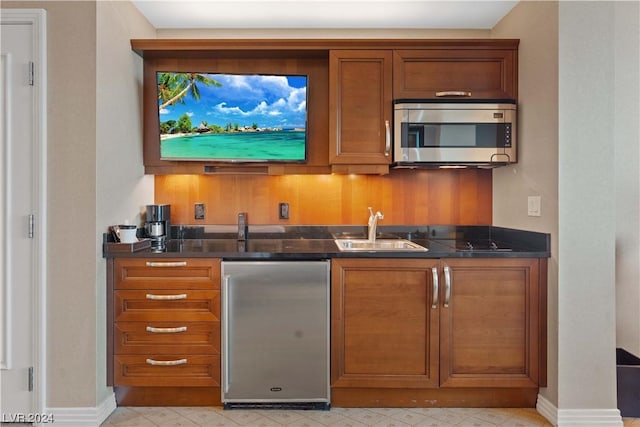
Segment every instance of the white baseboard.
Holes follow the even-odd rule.
[[[538,394],[536,405],[536,410],[549,421],[552,425],[557,426],[558,412],[558,408],[554,405],[548,400],[544,397],[542,395]]]
[[[559,409],[554,405],[542,396],[538,395],[536,407],[537,411],[547,419],[552,425],[560,427],[623,427],[623,422],[619,409]]]
[[[61,408],[57,407],[47,408],[47,413],[52,415],[56,427],[97,427],[101,425],[117,407],[114,394],[112,393],[96,407]]]

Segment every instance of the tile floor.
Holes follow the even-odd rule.
[[[413,426],[422,427],[436,426],[441,427],[455,426],[460,427],[510,427],[552,426],[549,422],[534,409],[470,408],[333,408],[329,411],[261,410],[224,410],[219,407],[119,407],[100,427],[157,427],[236,426],[269,427],[287,426],[292,427],[360,427],[364,426],[397,427]],[[640,418],[623,418],[624,427],[640,427]]]
[[[102,425],[102,427],[131,426],[141,427],[166,426],[239,426],[272,427],[280,426],[303,427],[311,427],[338,426],[342,427],[385,426],[394,427],[415,426],[423,427],[434,426],[467,426],[472,427],[519,426],[524,427],[552,425],[534,409],[420,408],[333,408],[329,411],[277,410],[225,410],[213,407],[119,407]]]

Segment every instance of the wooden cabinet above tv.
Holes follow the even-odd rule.
[[[482,97],[500,93],[509,96],[517,97],[517,50],[519,41],[514,39],[243,39],[133,39],[131,43],[132,49],[144,59],[144,79],[143,90],[144,156],[145,174],[253,173],[258,174],[321,174],[335,172],[331,160],[340,147],[329,146],[337,142],[332,136],[340,133],[339,124],[329,118],[336,112],[331,111],[330,94],[337,89],[330,87],[330,53],[341,50],[358,51],[387,50],[395,54],[392,73],[393,98],[420,98],[439,83],[423,75],[408,74],[412,79],[409,83],[414,95],[404,90],[396,94],[399,88],[407,88],[407,72],[399,68],[403,63],[399,58],[424,58],[429,60],[427,68],[418,63],[418,74],[438,68],[439,57],[447,60],[442,64],[449,69],[457,64],[461,67],[454,75],[459,77],[456,83],[466,87],[487,89],[476,93]],[[307,163],[222,163],[218,162],[161,160],[156,71],[245,74],[249,73],[302,74],[308,76],[307,99]],[[366,174],[372,161],[364,156],[361,165],[358,156],[352,156],[352,169],[348,163],[341,166],[345,171],[353,170]],[[372,167],[370,173],[384,173],[389,166],[379,166]],[[489,77],[483,70],[492,71]],[[381,84],[390,85],[385,79]],[[465,79],[471,79],[466,86]]]

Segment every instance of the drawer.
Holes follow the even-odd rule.
[[[114,330],[114,348],[115,354],[125,355],[142,354],[175,354],[179,353],[186,354],[220,354],[220,322],[116,322]]]
[[[114,292],[114,321],[140,321],[144,322],[155,321],[176,322],[193,321],[220,321],[220,292],[216,290],[157,290],[118,290]]]
[[[200,386],[217,387],[220,383],[220,355],[190,355],[186,354],[168,355],[150,354],[152,355],[115,355],[114,360],[114,386]]]
[[[165,287],[171,289],[220,289],[220,259],[203,259],[177,258],[173,259],[161,258],[116,258],[114,264],[114,279],[116,289],[160,289]]]

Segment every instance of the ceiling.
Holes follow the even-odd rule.
[[[433,0],[194,0],[133,0],[133,3],[148,20],[158,29],[250,29],[259,28],[272,29],[276,28],[351,29],[367,28],[394,29],[490,29],[517,4],[517,0],[449,0],[445,1]]]

